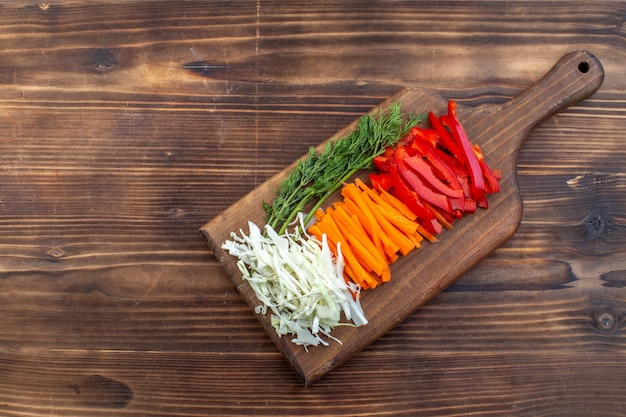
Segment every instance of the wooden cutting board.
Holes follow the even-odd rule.
[[[269,315],[258,315],[260,322],[306,387],[387,332],[443,290],[514,234],[521,220],[522,204],[516,177],[517,154],[523,140],[537,124],[567,107],[593,94],[603,82],[604,72],[599,60],[588,52],[573,52],[561,58],[540,81],[518,96],[503,105],[480,109],[459,106],[457,111],[471,141],[480,145],[490,166],[502,172],[500,193],[489,195],[489,209],[478,211],[455,222],[453,229],[442,232],[437,243],[427,243],[392,265],[392,281],[362,295],[362,305],[369,323],[359,328],[344,326],[333,329],[333,335],[341,340],[343,344],[331,342],[330,347],[309,347],[308,351],[292,343],[290,337],[279,337],[271,325]],[[295,165],[296,161],[261,185],[202,227],[200,232],[247,303],[253,308],[260,304],[250,286],[245,282],[236,266],[236,259],[221,249],[222,243],[230,237],[230,233],[242,229],[247,233],[247,221],[252,221],[261,226],[265,223],[262,201],[271,202],[281,181]],[[394,101],[402,102],[404,111],[446,113],[447,101],[430,90],[418,88],[408,88],[382,104],[379,108],[386,109]],[[355,126],[355,122],[328,140],[346,136]]]

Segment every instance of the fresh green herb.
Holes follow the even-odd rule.
[[[358,121],[357,128],[346,137],[328,142],[319,155],[312,146],[306,157],[298,161],[297,165],[281,183],[275,199],[271,205],[264,203],[264,208],[267,214],[266,223],[282,234],[295,217],[311,202],[316,201],[305,219],[305,224],[313,217],[315,212],[334,191],[361,169],[371,168],[374,157],[380,155],[387,147],[396,143],[414,126],[425,120],[426,115],[411,114],[405,122],[401,109],[401,103],[395,102],[390,106],[386,115],[381,111],[373,115],[365,115]]]

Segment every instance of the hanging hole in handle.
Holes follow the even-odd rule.
[[[578,69],[582,74],[589,72],[589,71],[591,67],[589,63],[585,61],[583,61],[578,64]]]

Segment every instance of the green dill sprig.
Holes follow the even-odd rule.
[[[271,205],[264,203],[267,224],[282,233],[298,214],[311,202],[315,203],[304,220],[305,224],[312,219],[316,211],[330,195],[359,170],[373,167],[373,158],[379,155],[388,147],[398,142],[413,127],[425,120],[425,114],[411,114],[405,122],[399,102],[390,105],[386,115],[381,111],[373,115],[365,115],[359,119],[356,129],[350,132],[348,136],[327,143],[319,155],[312,146],[306,157],[299,160],[296,166],[280,184],[276,197]]]

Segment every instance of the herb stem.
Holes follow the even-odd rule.
[[[312,207],[309,213],[305,217],[303,222],[306,226],[313,217],[314,217],[316,212],[330,196],[362,168],[355,168],[345,173],[343,177],[334,184],[325,194],[321,196],[318,200]],[[284,228],[280,230],[284,231]],[[374,158],[372,157],[370,161]]]
[[[419,115],[411,114],[405,122],[401,112],[401,103],[395,102],[390,105],[386,116],[380,110],[378,114],[364,116],[359,119],[357,126],[348,136],[327,143],[321,153],[317,154],[315,148],[311,147],[307,156],[298,162],[296,166],[281,183],[276,197],[271,205],[263,203],[267,214],[266,222],[274,229],[278,228],[282,234],[299,213],[303,211],[308,204],[315,201],[305,220],[305,224],[312,219],[316,211],[340,186],[361,169],[370,168],[374,157],[381,154],[387,147],[396,143],[413,127],[426,119],[424,114]]]

